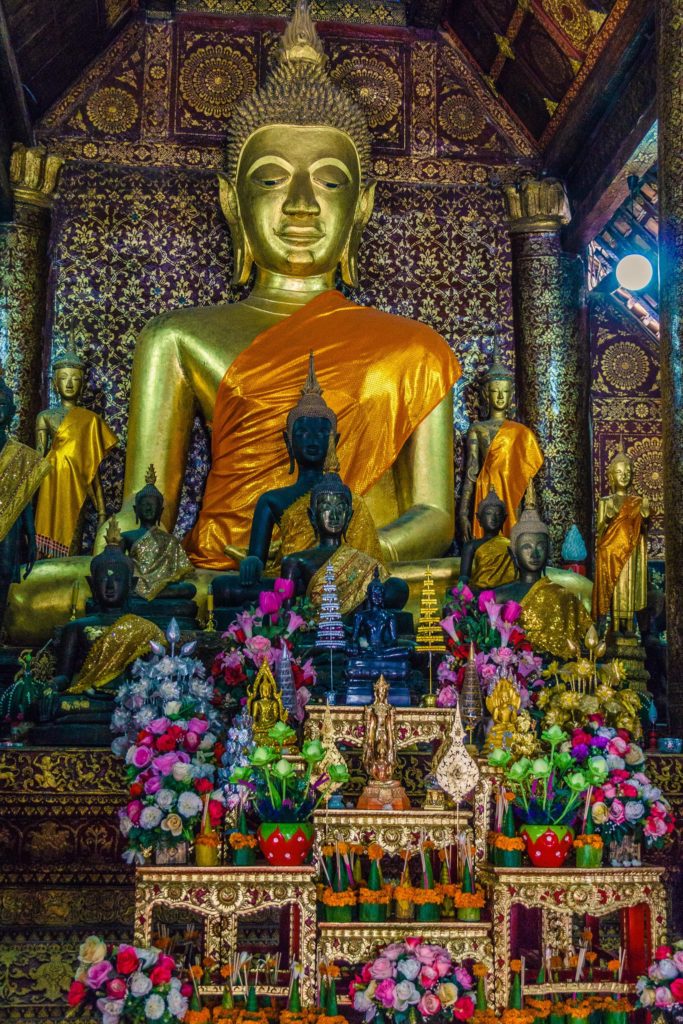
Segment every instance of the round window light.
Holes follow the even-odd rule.
[[[651,282],[653,275],[653,265],[646,256],[639,254],[631,254],[622,258],[618,263],[615,271],[617,280],[621,286],[633,292],[642,290]]]

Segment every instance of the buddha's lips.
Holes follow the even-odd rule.
[[[304,245],[309,245],[321,240],[324,236],[326,232],[313,228],[304,228],[288,227],[276,233],[280,239],[289,243]]]

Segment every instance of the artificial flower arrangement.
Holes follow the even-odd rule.
[[[638,1007],[652,1011],[657,1009],[678,1018],[683,1017],[683,940],[679,940],[670,945],[664,945],[656,948],[654,961],[648,969],[647,976],[642,976],[637,980]]]
[[[97,936],[91,935],[81,945],[79,951],[79,964],[67,997],[70,1008],[68,1016],[79,1015],[87,1011],[98,1016],[102,1024],[145,1024],[149,1021],[158,1024],[174,1024],[185,1019],[192,986],[181,982],[175,960],[156,948],[138,948],[124,943],[115,948]]]
[[[168,709],[169,713],[153,719],[138,734],[126,753],[126,773],[130,799],[126,806],[119,810],[119,827],[127,842],[127,849],[122,856],[129,863],[144,863],[147,851],[168,849],[195,838],[204,817],[204,824],[212,828],[220,826],[225,814],[225,798],[222,789],[215,789],[215,775],[223,753],[223,747],[204,715],[189,717],[193,708],[182,705]]]
[[[651,847],[661,848],[674,828],[674,820],[669,804],[644,771],[645,755],[641,747],[635,743],[627,731],[605,725],[603,716],[595,714],[580,728],[575,728],[565,744],[567,751],[582,771],[597,758],[604,759],[607,771],[602,782],[593,782],[589,798],[592,820],[604,842],[619,842],[629,835]]]
[[[288,864],[303,863],[311,849],[313,838],[313,827],[310,820],[314,811],[327,797],[335,786],[348,782],[348,770],[344,762],[325,764],[322,772],[315,772],[327,758],[327,751],[319,740],[311,740],[304,743],[299,756],[284,757],[281,751],[295,740],[295,732],[280,722],[269,731],[268,735],[273,741],[273,746],[256,746],[249,758],[248,764],[233,771],[230,782],[246,790],[246,795],[261,822],[257,834],[260,847],[269,862],[275,864]]]
[[[291,659],[291,667],[296,689],[296,719],[303,722],[305,707],[318,678],[311,658],[304,657],[315,623],[315,609],[308,599],[297,602],[292,608],[285,611],[282,606],[290,591],[264,591],[259,596],[259,607],[246,610],[240,613],[222,636],[226,648],[215,656],[211,671],[211,679],[215,686],[216,703],[231,707],[245,700],[247,688],[254,680],[264,659],[268,661],[270,667],[275,673],[285,645],[289,648]],[[293,584],[288,580],[283,580],[282,584]]]
[[[501,676],[510,679],[516,684],[522,698],[522,707],[528,706],[533,685],[538,681],[542,667],[542,659],[533,653],[532,647],[519,623],[522,608],[517,602],[496,603],[494,591],[483,591],[476,599],[466,584],[460,584],[451,591],[452,600],[447,607],[441,625],[446,635],[447,654],[441,660],[437,672],[440,687],[437,697],[438,706],[451,707],[456,705],[469,655],[470,643],[474,643],[476,668],[485,694],[490,694]]]
[[[377,1024],[386,1019],[402,1024],[412,1020],[428,1020],[434,1024],[472,1019],[475,1011],[474,979],[468,970],[454,963],[449,952],[443,947],[426,943],[421,938],[415,937],[387,945],[372,962],[365,964],[350,984],[349,991],[355,1010],[363,1014],[366,1021],[375,1020]]]
[[[153,719],[179,714],[181,708],[189,713],[187,717],[200,714],[207,718],[214,732],[219,729],[219,721],[212,703],[214,692],[213,682],[206,678],[206,672],[202,662],[192,656],[197,645],[195,640],[182,646],[177,655],[175,648],[181,636],[176,619],[171,619],[166,634],[169,650],[154,641],[150,642],[153,657],[144,660],[138,659],[131,668],[130,678],[118,689],[111,721],[112,731],[119,734],[112,743],[112,750],[118,757],[124,755],[140,731],[146,728]]]
[[[556,725],[542,732],[540,738],[548,750],[534,758],[522,757],[514,758],[508,750],[496,749],[490,755],[488,761],[491,766],[503,771],[505,784],[513,794],[512,802],[517,819],[522,822],[521,833],[524,838],[529,856],[537,866],[560,866],[572,846],[573,834],[571,827],[578,813],[581,801],[590,787],[598,787],[607,779],[608,765],[606,759],[600,755],[590,756],[582,766],[569,751],[561,748],[570,737]]]

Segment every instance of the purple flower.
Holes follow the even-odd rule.
[[[605,737],[598,734],[592,738],[591,746],[596,747],[599,749],[604,749],[608,744],[609,740]]]
[[[149,731],[155,735],[161,735],[168,729],[171,724],[170,720],[166,717],[161,717],[152,720],[147,727]]]
[[[522,606],[518,603],[512,600],[508,600],[503,606],[501,612],[501,617],[504,623],[515,623],[520,617],[522,610]]]
[[[147,766],[152,758],[152,752],[148,746],[138,746],[135,750],[132,756],[132,762],[135,767],[141,769]]]
[[[90,965],[87,972],[85,982],[88,987],[95,990],[102,987],[112,972],[112,964],[106,960]]]
[[[589,755],[589,749],[586,744],[580,743],[573,747],[572,748],[571,753],[574,758],[579,761],[585,760]]]
[[[454,686],[446,685],[439,690],[437,697],[437,706],[442,707],[455,707],[458,702],[458,693]]]
[[[202,735],[208,730],[208,722],[203,719],[195,718],[189,719],[188,726],[188,730],[198,734],[198,735]]]
[[[182,760],[181,753],[173,751],[155,757],[153,764],[155,769],[163,776],[170,775],[175,764]]]
[[[144,790],[147,795],[153,795],[158,792],[162,785],[162,781],[160,775],[153,775],[145,781]]]
[[[484,613],[487,611],[487,604],[495,602],[495,592],[492,590],[485,590],[480,593],[478,599],[478,608],[479,612]]]

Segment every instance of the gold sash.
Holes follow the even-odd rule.
[[[136,575],[138,579],[135,593],[148,601],[153,600],[168,585],[185,578],[193,573],[194,569],[178,540],[162,528],[154,526],[133,545],[129,553],[136,563]]]
[[[325,563],[321,566],[310,580],[307,590],[307,595],[317,608],[321,606],[326,566],[331,563],[334,569],[341,614],[346,615],[359,606],[365,599],[367,588],[373,578],[375,566],[379,568],[379,577],[382,582],[389,578],[389,572],[379,560],[346,544],[342,544]]]
[[[30,501],[43,480],[51,471],[51,466],[48,460],[43,458],[33,449],[9,437],[0,453],[0,542],[3,541],[16,521]]]
[[[567,640],[572,640],[580,648],[586,633],[591,624],[591,619],[579,598],[571,591],[545,576],[533,585],[525,597],[521,600],[522,612],[521,622],[530,642],[537,653],[547,652],[558,658],[568,659],[574,656],[567,645]]]
[[[626,497],[613,519],[609,522],[597,544],[592,613],[596,621],[608,612],[614,591],[624,568],[636,550],[642,534],[641,498],[635,494]],[[644,551],[645,567],[642,573],[641,593],[633,593],[633,606],[630,610],[638,610],[647,604],[647,586],[646,553]],[[632,602],[626,601],[627,607]]]
[[[151,640],[164,644],[166,639],[160,628],[153,623],[141,617],[126,613],[104,632],[93,644],[86,658],[77,680],[66,692],[72,694],[79,694],[91,689],[102,689],[119,675],[137,658],[150,652],[149,644]]]
[[[492,486],[507,510],[507,517],[503,525],[502,532],[505,537],[509,537],[511,528],[517,520],[517,511],[529,483],[543,465],[543,457],[538,442],[532,431],[522,424],[512,420],[504,420],[490,444],[485,460],[476,482],[474,503],[473,536],[478,539],[483,537],[483,530],[476,516],[478,505],[487,496]]]
[[[470,579],[471,585],[480,590],[495,589],[515,580],[518,576],[510,554],[510,543],[508,539],[499,535],[480,545],[475,551]]]
[[[297,404],[311,349],[315,355],[316,373],[328,404],[336,412],[341,437],[337,451],[341,467],[340,475],[355,493],[366,494],[395,462],[403,446],[422,420],[438,405],[461,374],[459,364],[444,340],[425,324],[354,304],[334,290],[321,294],[286,319],[262,332],[232,363],[219,386],[212,427],[212,462],[199,517],[183,544],[195,566],[214,569],[231,569],[235,563],[225,552],[226,545],[247,548],[256,499],[264,492],[290,483],[287,455],[281,434],[288,412]]]
[[[46,557],[65,556],[69,554],[81,511],[89,489],[104,457],[117,443],[117,438],[101,418],[90,410],[77,406],[68,412],[53,435],[47,458],[54,470],[40,488],[35,515],[36,534],[39,553]]]

